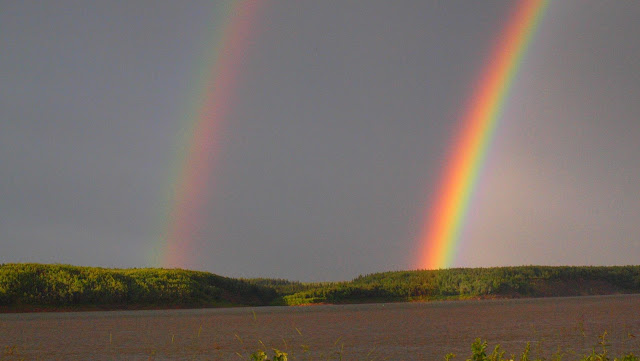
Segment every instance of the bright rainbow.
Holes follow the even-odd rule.
[[[201,225],[203,209],[215,183],[214,171],[220,154],[220,138],[225,119],[233,104],[234,91],[237,86],[241,64],[246,55],[254,20],[260,4],[260,0],[238,0],[230,3],[224,8],[216,7],[218,14],[224,13],[224,23],[220,26],[216,26],[216,31],[209,46],[210,53],[199,68],[184,121],[188,124],[184,133],[176,168],[173,173],[178,175],[173,182],[173,187],[165,222],[166,227],[163,233],[164,247],[159,262],[164,267],[186,267],[193,253],[192,244]]]
[[[508,94],[524,55],[546,8],[550,0],[521,0],[517,5],[488,59],[462,121],[458,134],[452,143],[448,164],[443,173],[435,200],[426,219],[419,241],[422,248],[419,253],[418,268],[427,269],[436,269],[450,267],[454,258],[471,197],[486,155],[505,104]]]

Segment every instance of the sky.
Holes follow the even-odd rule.
[[[421,228],[447,161],[447,151],[484,64],[513,7],[513,1],[266,1],[257,9],[242,57],[236,59],[237,78],[228,111],[218,126],[217,154],[183,267],[234,277],[267,277],[306,281],[346,280],[373,272],[414,269]],[[212,1],[63,1],[0,1],[0,263],[36,262],[108,267],[163,267],[168,219],[189,127],[190,108],[210,64],[210,55],[228,16],[226,7]],[[556,0],[549,4],[514,81],[472,197],[453,263],[454,268],[520,265],[637,265],[640,254],[640,81],[640,1]]]

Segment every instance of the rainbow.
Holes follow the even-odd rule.
[[[196,73],[195,84],[184,119],[186,126],[174,172],[175,176],[164,222],[165,228],[161,237],[164,245],[160,259],[155,261],[165,267],[186,267],[194,251],[192,244],[202,221],[203,208],[215,184],[214,170],[219,158],[222,127],[226,117],[233,106],[234,94],[239,78],[240,66],[247,53],[251,32],[260,2],[256,0],[240,0],[231,2],[218,12],[225,14],[222,26],[216,26],[216,31],[209,46],[211,51]]]
[[[448,162],[441,179],[435,199],[426,217],[418,242],[422,248],[418,254],[417,267],[424,269],[436,269],[450,267],[454,258],[471,197],[499,120],[518,69],[548,4],[550,0],[521,0],[516,6],[488,59],[461,122],[460,127],[449,152]]]

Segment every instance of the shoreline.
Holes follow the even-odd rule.
[[[335,303],[327,302],[298,304],[294,305],[254,305],[226,304],[212,305],[184,304],[162,305],[89,305],[67,306],[55,306],[39,305],[31,306],[27,305],[15,306],[0,306],[0,315],[5,314],[58,313],[89,312],[128,311],[180,310],[212,309],[231,308],[242,308],[253,307],[257,308],[268,307],[306,307],[340,305],[388,304],[399,303],[421,303],[444,302],[460,302],[469,301],[474,302],[489,301],[512,300],[528,300],[562,298],[583,298],[606,296],[640,295],[640,293],[618,293],[573,295],[526,296],[514,295],[504,296],[449,298],[419,299],[411,300],[398,300],[350,302],[339,302]]]
[[[83,312],[96,312],[119,311],[136,311],[159,310],[173,310],[196,309],[221,308],[237,308],[250,307],[243,305],[201,305],[185,304],[183,305],[89,305],[67,306],[48,306],[44,305],[28,306],[0,306],[0,315],[5,314],[34,313],[60,313]]]

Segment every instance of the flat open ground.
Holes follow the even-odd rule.
[[[607,330],[610,350],[615,355],[631,351],[638,354],[640,350],[640,295],[559,298],[350,305],[328,305],[304,307],[276,307],[153,311],[115,311],[105,312],[0,314],[0,347],[16,346],[0,352],[13,352],[28,359],[57,360],[247,360],[249,354],[255,350],[277,348],[289,353],[290,359],[301,360],[338,359],[340,352],[343,360],[442,360],[445,353],[452,352],[458,355],[454,360],[464,360],[470,353],[470,344],[478,337],[488,340],[490,349],[498,342],[510,353],[521,353],[527,340],[531,342],[533,354],[549,356],[560,347],[569,355],[586,353],[599,341],[597,337]]]

